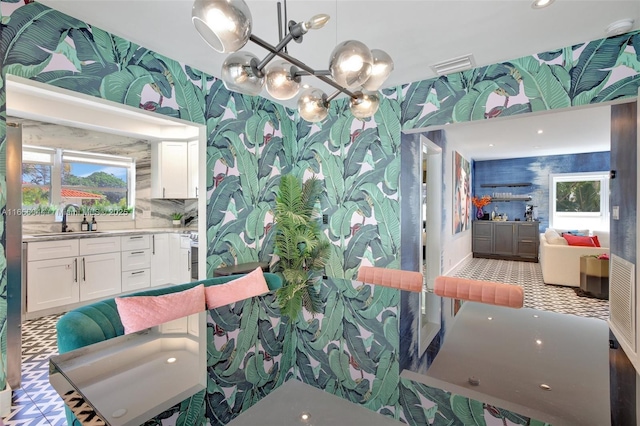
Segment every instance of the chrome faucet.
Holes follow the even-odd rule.
[[[77,213],[80,209],[78,205],[74,204],[68,204],[63,208],[62,225],[62,232],[67,232],[68,227],[67,222],[67,212],[70,207],[74,208]]]

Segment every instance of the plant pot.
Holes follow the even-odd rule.
[[[172,220],[172,223],[174,227],[178,227],[181,226],[181,220]]]
[[[12,391],[9,385],[7,383],[4,390],[0,392],[0,417],[5,417],[9,415],[11,410],[12,395]]]

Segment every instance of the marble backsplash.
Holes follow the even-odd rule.
[[[151,199],[151,145],[152,141],[44,122],[11,117],[9,121],[22,123],[22,144],[45,147],[52,147],[123,156],[134,158],[136,166],[135,212],[132,216],[96,216],[99,230],[116,230],[162,228],[172,227],[171,214],[182,211],[184,218],[194,218],[189,224],[188,229],[197,229],[198,203],[196,199]],[[61,223],[52,215],[23,217],[23,234],[29,234],[47,232],[61,232]],[[83,215],[68,214],[67,222],[74,231],[79,231]]]

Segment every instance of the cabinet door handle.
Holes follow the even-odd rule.
[[[83,276],[83,281],[86,281],[86,270],[85,259],[83,256],[82,260]]]
[[[132,252],[130,253],[131,255],[144,254],[144,251],[135,251],[137,252]]]
[[[131,275],[136,275],[145,273],[144,269],[143,271],[140,271],[132,272]]]
[[[163,198],[165,198],[166,189],[163,187]]]
[[[191,269],[191,252],[189,249],[188,254],[188,258],[187,256],[188,264],[188,271],[192,270]]]
[[[521,240],[521,242],[530,243],[534,241],[531,240]]]
[[[198,196],[198,188],[196,185],[195,190],[195,195],[197,199]]]
[[[132,236],[128,238],[131,240],[138,239],[142,239],[143,237],[143,235],[138,235],[140,236]]]
[[[78,265],[78,258],[74,259],[74,282],[78,282],[78,269],[77,271]]]
[[[156,234],[152,235],[152,254],[155,254],[155,235]]]

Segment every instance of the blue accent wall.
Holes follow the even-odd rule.
[[[473,195],[479,196],[508,192],[514,195],[531,195],[533,199],[529,202],[520,201],[500,202],[493,202],[484,208],[485,212],[491,212],[497,207],[497,213],[507,214],[510,220],[518,218],[524,220],[525,205],[530,204],[538,206],[538,216],[541,232],[549,226],[549,174],[606,171],[610,170],[610,152],[602,152],[554,156],[530,157],[500,160],[475,161],[473,165],[472,180]],[[533,185],[526,187],[508,187],[482,188],[483,184],[523,183],[528,182]]]

